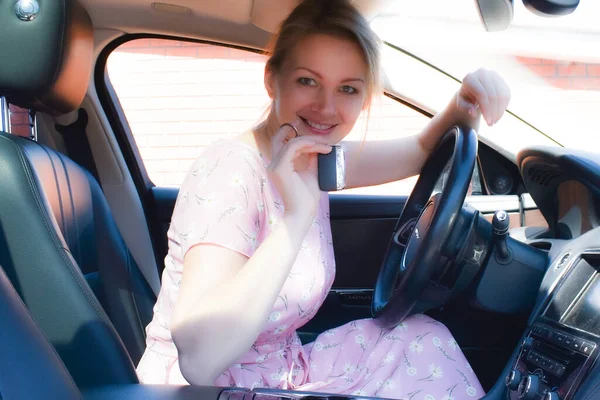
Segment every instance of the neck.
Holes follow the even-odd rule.
[[[265,120],[258,125],[253,131],[254,136],[258,150],[262,154],[269,159],[272,159],[271,148],[271,142],[274,135],[276,134],[279,127],[279,124],[275,115],[273,111],[271,110]]]

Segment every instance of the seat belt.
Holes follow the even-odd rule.
[[[87,135],[88,115],[84,108],[79,108],[77,120],[68,125],[55,124],[55,128],[63,137],[68,156],[78,164],[92,174],[99,185],[100,181]]]

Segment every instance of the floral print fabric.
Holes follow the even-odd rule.
[[[370,319],[358,320],[323,333],[312,343],[302,345],[296,331],[314,316],[329,292],[335,276],[335,263],[331,236],[328,194],[323,192],[318,214],[301,246],[300,251],[262,332],[250,350],[215,380],[214,385],[255,388],[265,387],[417,400],[478,399],[484,395],[483,390],[455,340],[443,325],[424,315],[411,316],[393,329],[381,329]],[[169,252],[165,260],[161,291],[154,309],[154,318],[147,328],[147,348],[136,370],[143,383],[187,384],[179,369],[177,351],[170,335],[169,324],[181,280],[184,256],[191,247],[200,243],[210,243],[222,246],[250,257],[283,215],[283,202],[267,178],[266,163],[255,150],[241,143],[224,141],[211,146],[194,163],[180,190],[168,234]],[[231,340],[235,340],[236,333],[231,331]]]

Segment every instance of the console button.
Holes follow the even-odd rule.
[[[564,344],[565,342],[566,336],[560,333],[557,333],[555,337],[555,341],[560,344]]]
[[[544,327],[542,327],[540,331],[540,336],[542,336],[544,338],[549,338],[550,330],[548,328]]]
[[[565,339],[564,344],[569,347],[571,347],[573,343],[573,338],[569,336],[565,336]]]
[[[574,350],[579,351],[581,351],[581,349],[583,345],[583,340],[582,340],[578,338],[574,338],[572,342],[570,347]]]
[[[590,342],[583,341],[583,342],[580,352],[586,355],[590,355],[593,350],[593,344],[589,343]]]

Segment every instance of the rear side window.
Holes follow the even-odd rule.
[[[9,107],[10,117],[11,133],[15,135],[26,137],[30,137],[29,128],[30,130],[29,121],[29,113],[27,109],[20,108],[11,104]]]

